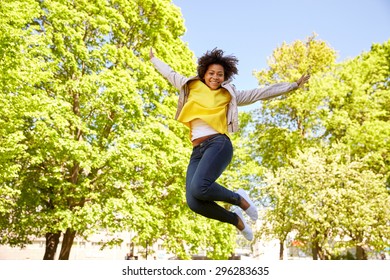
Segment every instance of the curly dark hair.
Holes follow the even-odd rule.
[[[198,64],[197,68],[198,76],[203,80],[206,72],[208,68],[211,64],[216,64],[221,65],[224,69],[225,80],[230,79],[233,75],[238,73],[237,64],[238,60],[235,56],[231,55],[227,56],[223,56],[224,52],[225,51],[215,48],[212,50],[206,52],[203,56],[198,59]]]

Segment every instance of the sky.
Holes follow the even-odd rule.
[[[267,68],[267,60],[272,54],[273,50],[280,46],[283,42],[290,43],[296,40],[305,40],[314,33],[318,34],[317,39],[324,41],[338,53],[338,62],[358,56],[363,52],[369,51],[373,43],[384,43],[390,39],[390,0],[195,0],[173,0],[172,2],[181,9],[187,31],[181,39],[188,43],[189,49],[194,52],[196,57],[202,56],[207,50],[211,50],[216,47],[222,49],[228,55],[235,55],[239,60],[238,67],[239,73],[235,76],[234,83],[238,89],[250,89],[258,87],[258,83],[252,72]]]

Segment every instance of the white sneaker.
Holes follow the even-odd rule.
[[[253,234],[252,230],[248,225],[244,219],[242,214],[240,210],[241,209],[236,208],[234,211],[234,213],[236,213],[242,221],[244,225],[244,229],[239,231],[243,234],[243,235],[248,241],[252,241],[253,239]]]
[[[253,202],[249,199],[249,197],[246,192],[242,189],[239,189],[237,192],[238,194],[248,202],[250,206],[245,210],[246,214],[254,221],[256,221],[258,218],[258,212],[256,207]]]

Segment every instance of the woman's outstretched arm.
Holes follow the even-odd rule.
[[[188,78],[176,72],[167,64],[159,59],[155,56],[152,48],[150,48],[149,56],[152,63],[159,73],[163,75],[175,88],[180,89],[188,80]]]

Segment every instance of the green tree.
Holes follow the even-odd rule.
[[[280,167],[289,164],[289,158],[294,158],[299,150],[318,145],[318,136],[323,130],[321,119],[324,109],[320,105],[323,98],[322,92],[310,91],[310,85],[312,80],[320,79],[323,74],[335,64],[336,52],[323,41],[316,39],[316,34],[303,41],[297,40],[290,44],[283,43],[280,47],[276,48],[268,62],[269,68],[254,73],[260,84],[266,84],[280,82],[290,82],[298,80],[303,73],[310,72],[312,76],[308,86],[285,96],[262,103],[260,108],[254,111],[250,124],[253,128],[249,135],[253,153],[253,158],[258,164],[271,170],[275,170]],[[278,238],[280,242],[280,258],[283,258],[283,244],[292,228],[287,216],[278,211],[280,215],[276,218],[273,230],[279,234]],[[292,204],[286,203],[283,207],[291,207]],[[259,199],[267,203],[267,199],[259,197]],[[259,188],[264,184],[258,183]]]
[[[41,104],[45,104],[46,100],[42,100],[38,97],[36,88],[31,86],[34,82],[36,73],[43,67],[43,60],[28,54],[29,45],[40,41],[38,34],[32,32],[30,27],[26,27],[26,22],[30,22],[39,11],[33,4],[34,1],[27,1],[21,4],[2,1],[0,5],[0,95],[0,156],[0,227],[3,233],[8,226],[12,215],[12,209],[18,209],[17,201],[21,196],[21,191],[18,187],[17,179],[23,167],[23,163],[28,156],[27,151],[28,147],[25,143],[26,137],[23,131],[25,124],[24,116],[33,116]],[[14,234],[2,234],[2,240],[11,244],[26,241],[25,234],[18,236]],[[10,224],[13,228],[19,226]],[[48,78],[43,75],[42,80]],[[26,41],[27,36],[30,40]],[[9,24],[12,18],[12,24]]]
[[[4,0],[0,6],[0,69],[1,103],[0,140],[1,146],[0,243],[22,246],[29,243],[31,236],[46,236],[46,249],[44,259],[54,259],[60,238],[62,242],[59,259],[69,259],[74,238],[78,236],[86,238],[91,234],[103,229],[111,239],[107,246],[120,243],[113,233],[125,230],[135,232],[134,242],[146,247],[158,239],[163,239],[168,250],[186,259],[200,248],[212,248],[209,255],[214,258],[226,258],[231,254],[233,241],[226,236],[225,228],[214,223],[208,224],[187,209],[184,193],[184,174],[190,150],[188,131],[173,120],[177,100],[176,92],[154,69],[148,59],[149,48],[153,46],[162,58],[183,74],[192,75],[195,69],[193,54],[180,39],[185,30],[179,9],[167,0],[97,0],[93,1],[79,0],[16,1]]]
[[[355,58],[342,63],[333,71],[327,75],[322,83],[317,85],[324,90],[329,97],[323,102],[328,108],[324,117],[324,125],[326,130],[325,137],[329,138],[330,142],[341,142],[347,145],[350,149],[351,155],[355,158],[363,158],[372,169],[379,173],[383,174],[387,180],[389,188],[389,152],[388,143],[390,136],[390,129],[389,125],[390,113],[390,87],[389,83],[390,71],[390,40],[382,44],[376,44],[372,45],[371,51],[363,53]]]
[[[324,122],[325,132],[324,136],[332,143],[341,143],[347,147],[342,153],[346,153],[354,160],[364,162],[366,172],[374,172],[384,178],[386,184],[380,186],[389,192],[390,175],[389,170],[389,154],[388,141],[390,137],[389,132],[389,104],[390,100],[389,93],[390,61],[389,57],[390,41],[381,44],[373,44],[370,51],[363,53],[355,58],[342,63],[324,79],[321,88],[327,92],[328,99],[324,100],[324,105],[329,108],[325,115]],[[363,244],[368,239],[377,245],[369,244],[375,248],[379,248],[384,244],[373,240],[390,240],[390,235],[381,229],[382,223],[378,223],[377,231],[385,234],[379,239],[372,233],[368,236],[365,230],[355,231],[353,239],[358,240]],[[357,246],[357,259],[363,259],[367,257],[367,250],[361,246]],[[375,202],[375,196],[365,198],[366,204],[370,206],[371,200]],[[360,192],[366,192],[363,184]],[[389,204],[383,206],[388,210]]]
[[[313,148],[308,150],[291,160],[291,165],[279,168],[276,173],[269,172],[266,178],[267,187],[264,191],[270,201],[270,206],[265,212],[265,227],[270,221],[277,226],[271,227],[277,230],[284,227],[284,223],[288,222],[296,240],[300,240],[311,252],[314,258],[329,259],[339,255],[344,251],[352,247],[356,247],[356,259],[363,259],[367,257],[364,248],[372,248],[379,252],[390,245],[390,231],[388,227],[390,208],[390,197],[384,186],[384,177],[368,169],[362,161],[352,161],[346,153],[342,154],[339,147],[335,147],[337,153],[325,147],[325,151]],[[273,236],[278,236],[278,232],[273,232]],[[282,227],[277,225],[283,221]]]
[[[266,185],[258,199],[271,209],[265,217],[267,224],[259,234],[271,235],[280,240],[282,257],[283,246],[289,233],[296,229],[300,218],[306,223],[301,229],[303,234],[305,230],[312,228],[310,235],[305,237],[308,244],[310,237],[313,250],[313,257],[325,258],[337,253],[327,248],[328,241],[337,239],[333,234],[344,235],[333,222],[325,223],[323,219],[319,222],[304,215],[308,207],[316,207],[308,212],[333,216],[333,211],[344,213],[341,209],[320,206],[327,202],[310,200],[312,195],[317,196],[320,192],[310,188],[304,177],[311,178],[312,183],[327,186],[323,180],[336,180],[338,185],[347,185],[351,192],[355,192],[356,199],[370,193],[366,190],[367,181],[372,180],[379,184],[374,188],[385,202],[381,204],[375,200],[375,194],[367,196],[365,203],[377,210],[383,207],[386,214],[388,210],[388,198],[382,193],[387,187],[377,177],[389,182],[388,165],[388,84],[389,76],[388,41],[382,45],[374,45],[369,53],[364,53],[356,58],[339,64],[334,64],[335,52],[322,42],[310,37],[306,43],[296,42],[290,45],[283,44],[281,48],[276,49],[270,62],[270,69],[256,73],[260,82],[285,81],[294,74],[310,68],[312,75],[309,86],[287,97],[263,103],[261,108],[252,115],[253,120],[248,124],[252,129],[249,144],[254,152],[252,158],[272,172],[286,168],[286,172],[292,168],[290,182],[275,193]],[[349,165],[358,163],[360,167],[354,172],[360,175],[349,174],[344,170],[346,182],[333,178],[332,174],[337,177],[337,173],[325,173],[313,166],[314,174],[295,177],[294,160],[299,159],[301,153],[308,154],[311,148],[324,150],[328,155],[324,164],[318,165],[328,171],[330,162],[338,163],[337,156],[350,158],[350,163],[342,163],[352,169]],[[358,254],[357,258],[365,258],[362,244],[379,249],[389,240],[388,232],[383,230],[382,226],[388,224],[388,220],[382,218],[380,223],[370,223],[374,214],[369,212],[364,225],[364,230],[352,237],[352,229],[348,238],[355,240]],[[367,228],[376,226],[378,231],[383,233],[381,238]],[[346,231],[353,227],[353,222],[349,228],[345,222],[342,229]],[[344,207],[349,204],[348,200],[343,200]],[[259,189],[265,186],[259,182]],[[279,172],[272,176],[282,176]],[[336,186],[330,185],[331,191]],[[354,179],[360,176],[362,180]]]
[[[320,106],[324,97],[322,92],[310,91],[310,85],[313,80],[321,79],[322,75],[335,64],[336,52],[323,41],[316,39],[316,34],[303,41],[297,40],[290,44],[283,43],[280,47],[276,48],[268,62],[269,68],[254,73],[258,80],[260,85],[279,82],[292,82],[298,80],[303,73],[310,72],[312,76],[307,86],[292,93],[269,101],[263,102],[261,107],[254,114],[253,121],[254,119],[255,130],[252,136],[255,143],[255,148],[263,166],[271,168],[276,168],[286,163],[286,158],[294,156],[297,150],[305,147],[309,147],[316,144],[319,135],[323,130],[323,126],[321,120],[324,108]]]

